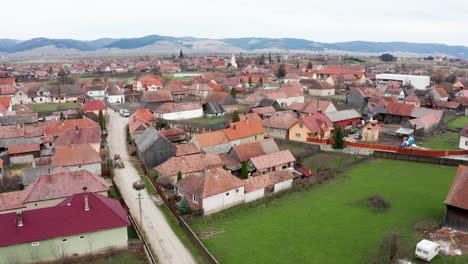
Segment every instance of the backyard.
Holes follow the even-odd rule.
[[[80,105],[76,103],[70,102],[66,103],[62,103],[58,104],[58,103],[38,104],[30,104],[24,105],[33,111],[38,113],[43,112],[53,112],[55,111],[79,109]],[[18,105],[12,108],[16,109],[20,106]]]
[[[463,117],[459,117],[452,121],[448,123],[448,127],[451,129],[460,130],[464,128],[464,127],[468,125],[468,116],[461,116]]]
[[[356,155],[340,153],[330,152],[321,152],[316,154],[315,154],[304,159],[302,163],[303,166],[314,170],[333,168],[338,168],[343,166],[360,158]]]
[[[444,213],[444,201],[457,168],[389,160],[372,160],[351,169],[330,182],[319,184],[280,196],[261,203],[238,206],[196,221],[192,225],[197,233],[213,231],[214,235],[204,238],[203,242],[221,263],[366,263],[376,255],[380,242],[384,236],[394,231],[398,232],[406,255],[413,261],[414,244],[422,237],[413,231],[413,226],[421,220],[434,219],[441,223]],[[367,198],[376,195],[381,196],[392,205],[387,211],[376,213],[361,202]],[[454,257],[438,256],[433,263],[466,263],[468,257]]]
[[[443,133],[438,133],[434,134],[429,137],[423,139],[419,142],[417,142],[417,145],[421,147],[427,148],[433,150],[458,150],[459,144],[459,137],[458,133],[450,132],[447,132]]]

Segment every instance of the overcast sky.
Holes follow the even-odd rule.
[[[3,11],[1,17],[0,38],[27,39],[35,37],[68,38],[87,40],[105,37],[139,37],[152,34],[175,36],[187,36],[217,38],[234,37],[287,37],[302,38],[323,42],[333,42],[359,40],[378,41],[401,41],[431,43],[439,43],[468,46],[468,1],[464,0],[353,0],[236,0],[188,0],[184,1],[172,0],[54,0],[16,0],[14,1],[2,1],[0,7]]]

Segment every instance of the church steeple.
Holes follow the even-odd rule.
[[[236,62],[236,60],[234,54],[232,54],[231,61],[232,62],[230,62],[232,67],[237,68],[238,66]]]

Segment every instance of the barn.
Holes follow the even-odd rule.
[[[139,158],[144,164],[148,168],[152,168],[162,163],[171,157],[176,155],[176,146],[163,136],[154,128],[150,126],[145,131],[135,142]]]
[[[444,226],[460,230],[468,233],[468,166],[459,165],[457,172],[445,201],[446,209],[445,219],[444,222]]]

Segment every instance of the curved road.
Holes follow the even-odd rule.
[[[142,228],[146,234],[147,241],[158,258],[159,263],[166,264],[185,264],[196,263],[191,254],[184,246],[169,225],[160,209],[156,206],[145,189],[141,191],[143,199],[141,200],[142,206],[143,225]],[[115,173],[114,180],[120,191],[122,196],[129,208],[131,213],[138,222],[140,221],[139,216],[139,207],[137,197],[137,193],[132,186],[133,182],[140,180],[138,173],[129,160],[126,144],[125,126],[128,122],[128,118],[124,118],[110,109],[109,110],[109,123],[108,127],[109,135],[109,147],[111,156],[119,153],[126,167],[122,169],[115,169]]]

